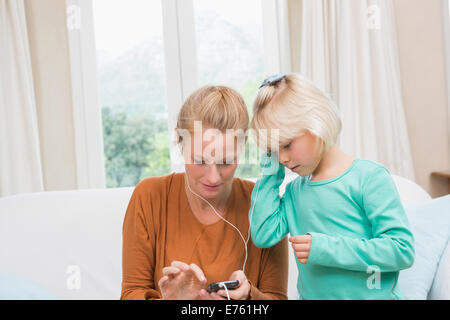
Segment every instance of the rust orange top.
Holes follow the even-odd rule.
[[[145,178],[136,186],[129,202],[123,223],[122,284],[121,299],[161,299],[158,282],[162,275],[163,267],[168,266],[175,260],[187,263],[195,263],[203,270],[208,283],[227,280],[234,271],[242,269],[245,256],[244,244],[236,230],[222,220],[209,225],[203,225],[192,213],[185,190],[184,173],[174,173],[166,176]],[[245,273],[251,285],[250,299],[287,299],[288,259],[288,244],[286,238],[273,247],[265,249],[257,248],[250,239],[248,246],[248,258],[245,269]],[[250,208],[251,194],[254,186],[253,182],[233,177],[232,189],[224,217],[238,228],[246,240],[249,229],[248,213]]]

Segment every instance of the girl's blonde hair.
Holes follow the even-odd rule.
[[[200,121],[203,127],[217,129],[222,132],[226,132],[227,128],[236,130],[241,129],[244,134],[247,133],[249,126],[249,117],[246,105],[241,95],[231,88],[224,86],[204,86],[191,94],[184,103],[178,115],[177,124],[177,129],[187,130],[189,133],[194,134],[194,121]],[[178,135],[177,142],[182,143],[182,136]]]
[[[337,108],[331,99],[325,93],[320,90],[310,81],[299,74],[292,73],[286,75],[279,81],[263,86],[258,93],[253,106],[253,117],[251,122],[251,126],[253,133],[260,148],[268,148],[269,151],[275,150],[287,144],[291,140],[303,134],[308,131],[321,139],[318,139],[320,146],[320,152],[326,152],[330,147],[336,143],[339,134],[341,130],[341,121],[337,113]],[[273,129],[278,129],[279,136],[269,135],[263,134],[262,128],[270,131]]]

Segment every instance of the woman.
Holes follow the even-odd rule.
[[[245,245],[249,230],[248,214],[254,183],[233,177],[237,166],[238,145],[236,132],[245,133],[248,129],[249,119],[245,103],[239,94],[230,88],[219,86],[209,86],[197,90],[185,102],[179,114],[177,125],[178,140],[185,162],[185,173],[175,173],[161,177],[151,177],[143,180],[136,186],[127,209],[123,226],[123,273],[121,299],[224,299],[228,297],[232,299],[287,299],[288,256],[287,239],[268,249],[259,249],[250,241]],[[231,291],[222,289],[211,293],[205,290],[208,284],[226,280],[239,280],[239,286]]]

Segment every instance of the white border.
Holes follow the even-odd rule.
[[[96,71],[97,67],[93,21],[93,9],[91,0],[66,0],[67,9],[71,6],[78,6],[80,9],[79,29],[68,30],[71,78],[72,82],[72,95],[75,137],[75,148],[76,156],[78,189],[97,188],[105,188],[105,171],[101,113],[98,97]]]

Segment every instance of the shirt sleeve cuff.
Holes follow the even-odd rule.
[[[269,154],[265,152],[261,154],[260,161],[260,167],[262,175],[271,175],[276,174],[282,165],[279,162],[278,158],[278,154],[276,153]]]
[[[248,280],[249,284],[250,284],[250,288],[249,295],[247,300],[263,300],[264,294],[258,289]]]
[[[326,250],[323,246],[327,243],[327,239],[326,238],[327,236],[321,233],[312,232],[308,232],[306,233],[312,236],[311,242],[311,246],[307,264],[313,264],[324,265]]]

